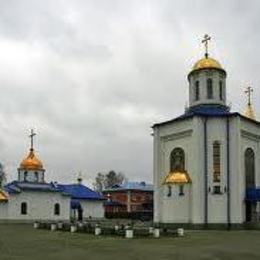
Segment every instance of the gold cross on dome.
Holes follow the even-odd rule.
[[[244,92],[245,92],[248,98],[248,105],[251,105],[251,93],[253,92],[253,88],[249,86],[248,86]]]
[[[208,43],[211,39],[211,37],[207,34],[205,34],[203,39],[202,42],[203,44],[204,42],[205,48],[205,56],[207,59],[209,55],[208,52]]]
[[[33,150],[33,139],[35,135],[36,137],[36,132],[35,134],[33,129],[31,129],[31,133],[30,133],[29,137],[31,140],[31,150]]]

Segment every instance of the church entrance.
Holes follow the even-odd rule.
[[[253,149],[249,148],[245,150],[245,182],[246,190],[253,189],[255,189],[256,188],[255,183],[255,157]],[[256,211],[256,202],[251,200],[246,200],[245,205],[245,218],[246,222],[250,222],[255,221],[257,220]]]
[[[256,219],[256,202],[246,201],[246,222],[249,222],[256,221],[257,217]]]
[[[81,207],[78,209],[78,221],[82,221],[83,219],[83,211]]]
[[[83,209],[81,205],[79,200],[72,199],[71,202],[71,213],[72,213],[71,217],[73,220],[82,221],[83,219]]]

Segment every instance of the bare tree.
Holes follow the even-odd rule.
[[[105,176],[104,174],[99,172],[95,178],[95,183],[93,184],[94,188],[94,190],[95,190],[99,192],[102,192],[100,191],[104,190],[105,186]]]
[[[120,173],[116,173],[116,172],[112,170],[105,174],[101,173],[98,173],[95,179],[94,188],[95,190],[100,192],[105,189],[113,187],[115,185],[121,185],[126,179],[123,173],[119,172]]]
[[[125,178],[124,174],[120,172],[118,173],[116,173],[116,172],[112,170],[110,171],[106,174],[106,183],[105,188],[110,188],[114,186],[115,185],[121,185],[125,179]]]

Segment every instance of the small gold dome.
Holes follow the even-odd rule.
[[[43,165],[41,161],[35,156],[34,151],[33,149],[30,149],[29,155],[21,162],[20,167],[20,168],[28,170],[36,170],[43,169]]]
[[[221,65],[218,61],[212,58],[207,57],[207,58],[205,57],[201,59],[195,63],[192,69],[192,71],[204,69],[219,69],[224,70]]]
[[[8,200],[8,196],[7,195],[4,191],[0,190],[0,202],[3,201],[7,201]]]
[[[176,171],[171,172],[166,176],[164,181],[163,184],[184,184],[191,183],[191,179],[189,175],[186,171],[180,171],[174,170]]]
[[[255,114],[253,108],[251,104],[248,104],[246,110],[244,114],[247,118],[249,118],[253,120],[256,120]]]

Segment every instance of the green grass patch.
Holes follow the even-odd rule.
[[[58,231],[52,232],[48,230],[36,230],[30,225],[13,225],[0,225],[0,260],[42,260],[40,259],[49,260],[56,259],[69,260],[79,260],[83,259],[94,260],[113,259],[132,260],[147,259],[152,260],[177,259],[229,259],[243,260],[248,259],[260,259],[260,231],[251,231],[247,230],[233,231],[187,231],[185,237],[181,238],[175,237],[164,237],[159,239],[149,238],[141,238],[129,240],[120,237],[110,236],[102,236],[96,237],[93,235],[82,233],[74,233]]]

